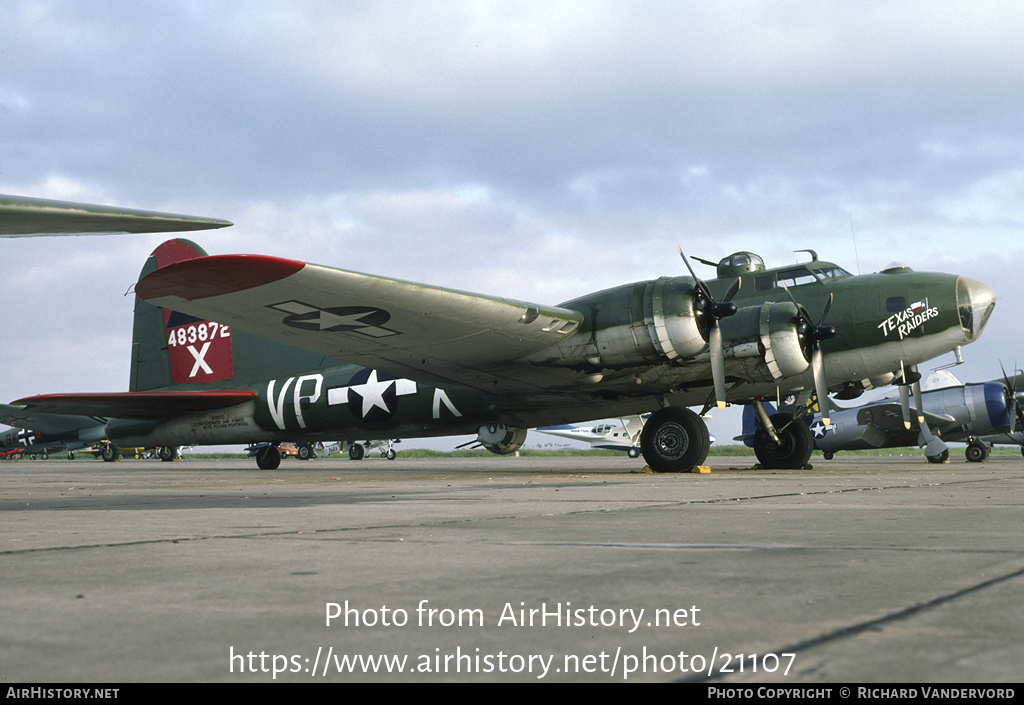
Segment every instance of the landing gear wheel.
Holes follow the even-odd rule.
[[[357,443],[353,443],[349,450],[349,458],[352,460],[363,460],[365,453],[365,451],[362,445]]]
[[[706,460],[710,446],[710,436],[705,422],[695,413],[687,408],[675,407],[668,407],[655,412],[645,424],[641,437],[641,450],[644,458],[651,470],[658,472],[685,472],[701,464]]]
[[[258,467],[263,470],[276,470],[280,465],[282,457],[279,449],[275,446],[266,446],[257,453],[256,458]]]
[[[629,458],[634,459],[639,457],[641,453],[639,448],[633,447],[630,447],[627,452]]]
[[[806,465],[810,458],[814,445],[810,430],[801,420],[794,420],[790,414],[778,413],[770,417],[770,421],[780,442],[775,443],[766,429],[758,423],[753,441],[756,458],[764,469],[798,469]]]
[[[947,461],[949,457],[949,453],[948,449],[942,451],[939,455],[935,456],[926,456],[929,463],[938,464],[943,463]]]
[[[120,451],[118,447],[112,443],[104,443],[101,448],[101,457],[103,461],[108,462],[117,461],[120,457]]]
[[[834,453],[830,451],[827,451],[823,452],[823,459],[828,460],[832,460],[834,457]]]
[[[980,444],[972,443],[967,447],[965,452],[966,458],[969,462],[975,463],[984,461],[988,455],[988,449]]]
[[[166,462],[170,462],[178,458],[178,452],[176,447],[164,446],[158,449],[158,456],[161,461]]]
[[[313,457],[314,453],[313,449],[310,445],[306,444],[299,444],[297,450],[299,460],[309,460]]]
[[[386,459],[389,460],[394,460],[397,456],[397,452],[392,449],[388,449],[385,455]]]

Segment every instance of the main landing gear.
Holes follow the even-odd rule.
[[[768,426],[758,417],[753,441],[755,454],[761,466],[767,469],[798,469],[804,467],[808,462],[814,447],[813,439],[807,426],[801,421],[786,413],[776,413],[770,417]]]
[[[645,424],[641,436],[641,452],[649,467],[656,472],[686,472],[705,461],[710,447],[710,437],[706,424],[701,417],[689,409],[680,407],[666,407],[652,414]]]
[[[706,461],[710,446],[709,432],[703,419],[691,410],[680,407],[666,407],[652,414],[645,424],[641,437],[641,451],[649,467],[656,472],[686,472]],[[755,403],[759,414],[753,443],[756,456],[762,467],[770,469],[800,469],[808,463],[813,449],[813,440],[807,425],[787,413],[777,413],[769,418],[760,404]]]

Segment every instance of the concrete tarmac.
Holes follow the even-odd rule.
[[[277,471],[257,471],[254,461],[27,461],[0,463],[0,682],[275,682],[382,681],[622,682],[693,681],[725,685],[754,683],[1019,683],[1024,648],[1024,459],[1002,456],[981,464],[930,465],[919,459],[840,457],[797,472],[753,470],[752,459],[710,458],[711,474],[657,475],[638,472],[643,461],[615,458],[404,459],[285,461]]]

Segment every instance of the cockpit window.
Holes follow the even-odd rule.
[[[817,278],[809,271],[805,268],[787,270],[778,272],[777,277],[778,286],[782,286],[783,282],[788,287],[792,287],[817,282]]]
[[[831,265],[823,267],[817,267],[812,270],[816,276],[821,279],[829,279],[847,276],[852,276],[849,272],[835,265]]]
[[[840,267],[833,265],[825,265],[811,269],[804,267],[799,267],[772,273],[767,273],[755,277],[754,284],[756,291],[765,291],[777,287],[782,288],[783,282],[787,288],[817,282],[826,282],[832,279],[853,275]]]

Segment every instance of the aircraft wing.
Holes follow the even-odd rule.
[[[55,414],[36,412],[31,412],[25,407],[4,404],[0,404],[0,423],[16,428],[51,434],[62,434],[94,427],[101,424],[101,421],[93,417],[63,414]]]
[[[19,407],[28,415],[77,415],[89,417],[157,418],[183,413],[207,411],[231,407],[254,398],[255,392],[248,390],[211,390],[207,391],[187,391],[57,394],[33,396],[17,400],[3,408]],[[34,430],[46,430],[33,426],[26,426]],[[96,425],[96,419],[92,419],[92,425]]]
[[[895,434],[903,434],[907,432],[904,424],[902,408],[899,403],[884,403],[866,407],[871,410],[870,418],[872,423],[888,433]],[[933,429],[941,429],[957,421],[950,414],[937,414],[924,410],[925,422]],[[911,407],[911,418],[916,427],[917,412],[912,402]]]
[[[137,295],[154,305],[243,329],[269,339],[437,386],[469,388],[489,392],[544,390],[571,376],[571,371],[527,364],[521,359],[555,344],[578,328],[584,317],[579,311],[481,295],[266,256],[230,255],[192,259],[163,267],[142,278],[135,287]]]
[[[23,237],[43,235],[177,232],[220,228],[232,225],[229,221],[191,216],[79,203],[5,195],[0,194],[0,237]]]

